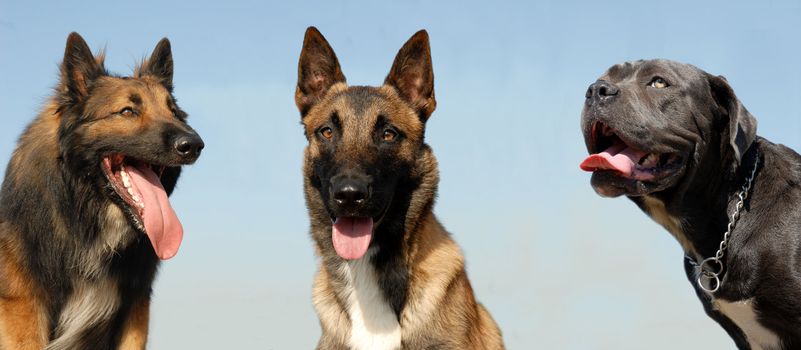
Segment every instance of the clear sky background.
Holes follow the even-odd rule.
[[[175,63],[175,94],[207,145],[199,162],[186,169],[171,200],[185,227],[185,239],[179,255],[163,264],[154,290],[150,349],[307,349],[313,347],[320,333],[309,295],[316,265],[302,193],[301,164],[305,142],[293,98],[299,54],[305,27],[316,25],[333,46],[351,85],[377,85],[383,80],[399,47],[418,29],[428,29],[431,39],[438,106],[428,123],[427,138],[441,164],[441,184],[435,212],[465,252],[468,272],[478,298],[494,314],[509,349],[619,349],[734,348],[724,331],[704,313],[683,273],[682,251],[672,237],[625,198],[603,199],[595,195],[578,164],[587,155],[578,125],[586,87],[614,63],[643,58],[667,58],[692,63],[712,73],[725,75],[742,101],[759,121],[758,134],[801,151],[801,3],[797,1],[532,1],[510,2],[430,1],[193,1],[177,2],[155,1],[0,1],[0,170],[4,170],[17,138],[52,91],[68,32],[79,31],[94,50],[107,46],[107,68],[124,75],[165,36],[171,38]]]

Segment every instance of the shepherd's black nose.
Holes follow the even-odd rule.
[[[586,93],[585,97],[587,98],[588,102],[593,101],[604,101],[609,100],[616,96],[619,92],[619,88],[612,84],[604,80],[599,80],[594,83],[590,85]]]
[[[175,140],[174,147],[177,153],[181,156],[185,158],[197,158],[200,154],[205,145],[201,138],[197,134],[191,133],[193,134],[187,134],[180,136]]]
[[[333,197],[337,204],[343,206],[351,206],[363,204],[368,198],[369,194],[369,190],[366,183],[364,182],[353,179],[345,179],[337,183],[333,189]]]
[[[372,177],[359,170],[349,169],[342,169],[337,174],[329,179],[330,203],[338,216],[344,215],[347,216],[361,216],[363,209],[367,208],[371,193],[371,189]]]

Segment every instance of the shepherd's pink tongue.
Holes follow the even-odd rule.
[[[373,229],[373,218],[338,217],[332,227],[332,239],[334,247],[338,255],[344,259],[349,260],[359,259],[364,256],[368,249],[370,242]]]
[[[635,165],[647,152],[640,151],[628,146],[621,142],[619,142],[599,153],[590,155],[580,164],[580,168],[585,171],[592,172],[599,170],[613,170],[618,172],[625,176],[634,176]]]
[[[143,215],[145,230],[158,257],[163,260],[173,257],[178,251],[183,235],[183,228],[168,200],[167,194],[158,177],[146,164],[142,166],[130,166],[126,168],[137,191],[141,195],[141,200],[144,205],[144,211]]]

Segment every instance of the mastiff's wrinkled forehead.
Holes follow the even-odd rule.
[[[593,172],[592,185],[600,195],[613,197],[621,195],[638,196],[665,190],[691,178],[696,172],[698,164],[716,164],[718,172],[736,165],[755,137],[756,122],[738,100],[725,78],[709,74],[692,65],[666,60],[642,60],[615,65],[587,88],[581,122],[585,143],[590,154],[580,165],[583,170]]]

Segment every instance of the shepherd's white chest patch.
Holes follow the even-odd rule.
[[[401,328],[396,316],[386,301],[382,292],[378,286],[375,270],[369,259],[373,255],[368,252],[365,256],[358,260],[348,262],[344,268],[348,281],[349,296],[347,301],[348,305],[347,311],[351,321],[350,346],[356,350],[393,350],[401,348]]]
[[[717,299],[713,301],[713,307],[732,320],[744,333],[751,348],[755,350],[762,350],[779,349],[781,343],[777,335],[759,323],[753,303],[753,299],[749,299],[732,302]]]

